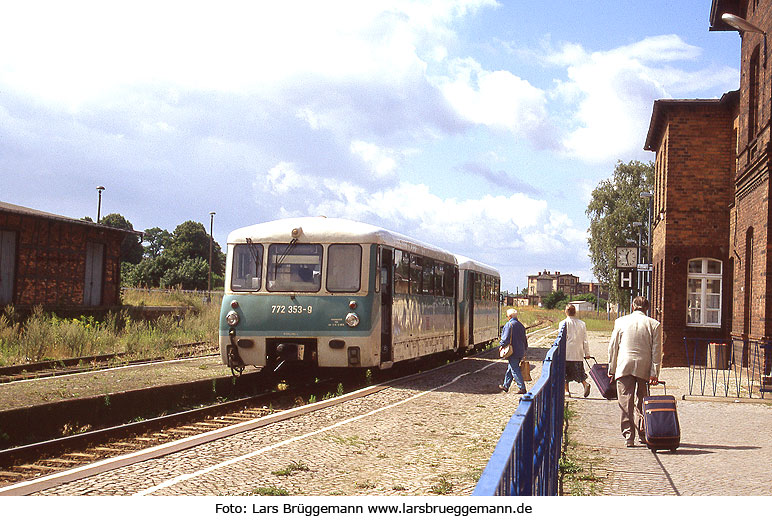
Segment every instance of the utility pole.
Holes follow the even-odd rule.
[[[211,291],[212,269],[213,247],[213,232],[212,234],[213,226],[213,219],[216,212],[210,212],[210,233],[209,238],[209,260],[208,281],[208,285],[207,302],[211,304]]]

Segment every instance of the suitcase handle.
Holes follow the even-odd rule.
[[[595,363],[596,364],[598,363],[594,356],[591,356],[587,357],[583,357],[585,362],[590,370],[591,368],[590,363],[586,361],[591,358]]]
[[[654,385],[655,386],[649,385],[649,388],[659,386],[657,385],[662,385],[664,388],[664,394],[667,395],[666,382],[662,380],[658,380],[658,384]]]

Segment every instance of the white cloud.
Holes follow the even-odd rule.
[[[455,60],[451,65],[451,77],[434,79],[452,106],[459,114],[473,123],[506,129],[523,136],[534,128],[540,126],[546,119],[546,98],[545,93],[528,82],[508,71],[486,71],[473,59]]]
[[[215,4],[201,1],[159,1],[139,0],[131,4],[78,0],[67,2],[33,0],[4,5],[0,26],[0,67],[0,82],[54,102],[77,106],[123,85],[168,84],[186,89],[278,93],[282,86],[306,76],[338,81],[371,79],[377,77],[399,79],[421,73],[425,67],[422,51],[435,58],[444,56],[444,41],[452,37],[451,24],[468,13],[496,3],[490,0],[400,1],[386,0],[361,2],[356,0],[261,2],[226,0]]]
[[[370,166],[373,173],[379,176],[384,176],[393,173],[396,167],[395,152],[387,148],[383,148],[371,143],[359,140],[351,142],[351,152],[361,158],[364,162]]]
[[[700,49],[685,42],[674,34],[647,38],[633,44],[602,52],[589,52],[577,44],[565,44],[559,51],[548,54],[546,61],[566,69],[567,81],[557,83],[553,95],[569,107],[573,104],[572,119],[566,126],[569,130],[562,143],[567,153],[590,162],[603,162],[631,156],[638,158],[641,154],[654,100],[661,98],[684,97],[696,91],[709,88],[730,89],[736,82],[736,71],[728,68],[687,71],[667,64],[679,61],[690,61],[700,56]]]
[[[492,265],[508,275],[520,274],[536,260],[560,258],[567,267],[585,267],[587,258],[586,232],[575,225],[567,215],[551,210],[546,201],[532,198],[521,193],[494,196],[488,195],[474,199],[442,198],[432,193],[427,185],[403,182],[379,191],[371,192],[361,185],[332,178],[316,177],[297,172],[291,164],[279,163],[265,176],[257,176],[254,184],[261,206],[273,201],[281,202],[280,212],[283,216],[316,215],[348,218],[382,226]],[[512,278],[505,284],[513,289],[519,284]],[[299,196],[291,200],[290,195]]]

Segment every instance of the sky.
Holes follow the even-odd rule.
[[[716,98],[739,87],[739,33],[709,31],[710,0],[556,0],[549,2],[490,0],[247,1],[21,2],[0,0],[0,201],[76,218],[97,217],[98,186],[103,186],[101,214],[120,213],[139,231],[155,227],[170,230],[190,219],[208,226],[214,211],[213,235],[223,248],[229,232],[242,226],[293,216],[341,217],[378,225],[496,267],[502,275],[502,288],[513,292],[527,286],[527,275],[546,270],[577,275],[584,281],[594,281],[587,244],[589,222],[585,212],[593,189],[612,174],[618,161],[654,161],[654,154],[643,150],[654,100],[666,98]]]

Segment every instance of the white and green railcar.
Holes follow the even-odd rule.
[[[480,349],[499,337],[500,309],[500,274],[495,268],[460,255],[456,255],[459,269],[458,290],[458,344],[461,349]]]
[[[458,264],[454,254],[385,229],[349,220],[317,217],[284,219],[238,229],[229,235],[225,289],[221,312],[219,336],[222,362],[237,371],[249,365],[271,370],[299,366],[310,368],[390,368],[394,363],[458,348]]]

